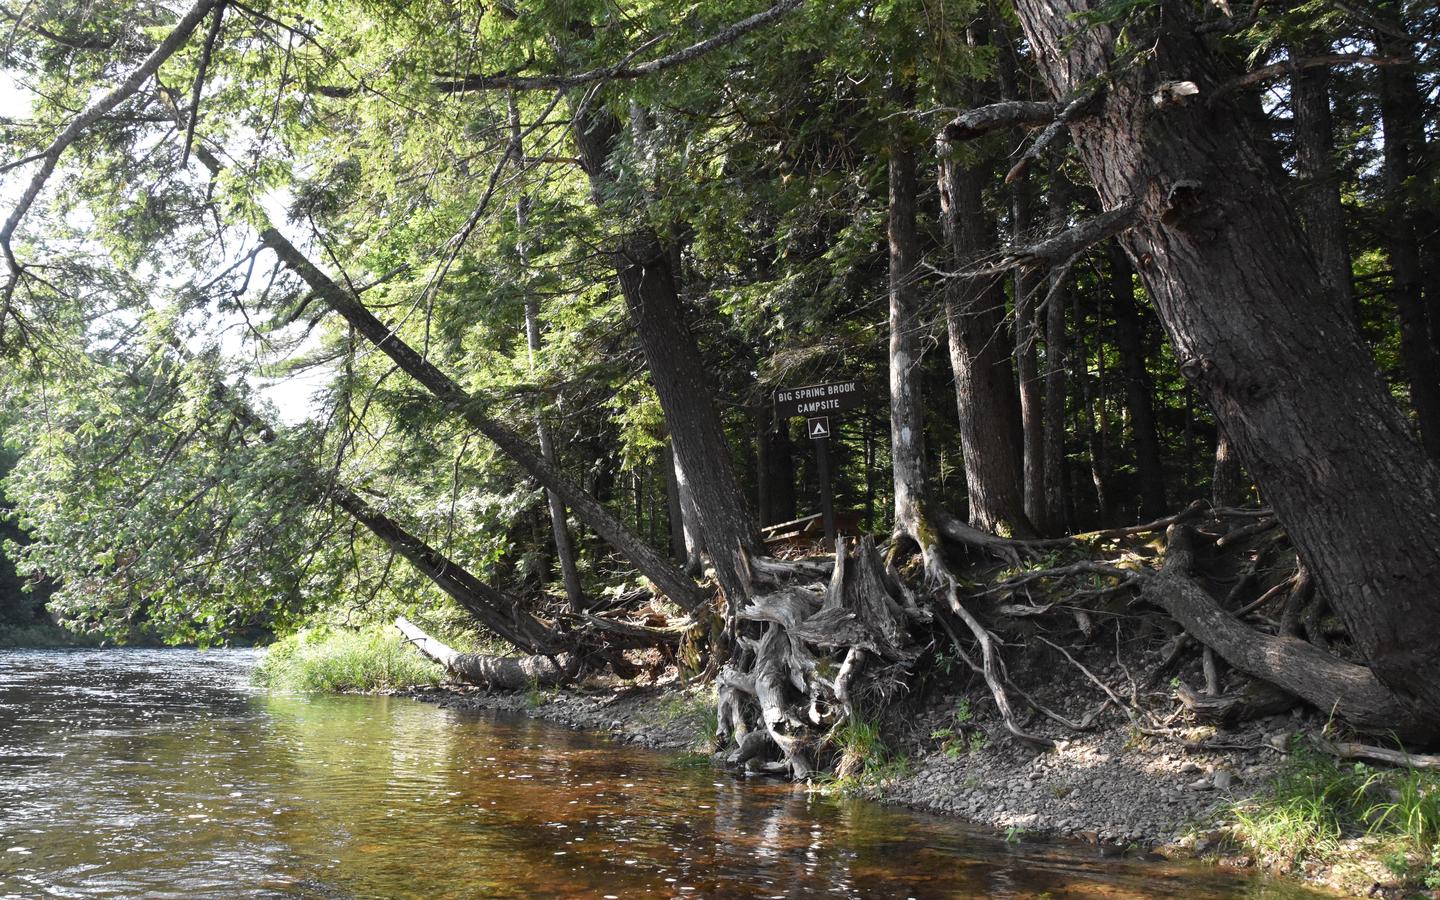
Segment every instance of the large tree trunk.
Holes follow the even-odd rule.
[[[1116,325],[1115,339],[1119,355],[1127,409],[1130,414],[1132,441],[1134,447],[1140,504],[1139,519],[1144,522],[1158,518],[1167,510],[1164,474],[1158,433],[1153,405],[1153,386],[1146,362],[1146,348],[1142,337],[1140,313],[1134,298],[1133,270],[1122,249],[1115,243],[1107,252],[1109,293],[1112,303],[1111,309]]]
[[[711,379],[686,321],[669,253],[657,234],[646,224],[633,224],[618,238],[618,245],[610,254],[670,432],[674,454],[696,500],[702,538],[724,591],[736,603],[749,592],[736,553],[753,554],[760,548],[758,534],[733,470],[728,444],[711,389]],[[610,161],[622,128],[618,119],[607,112],[593,108],[574,122],[572,132],[597,205],[603,207],[618,181]]]
[[[387,516],[375,509],[353,492],[338,486],[329,491],[330,499],[454,599],[481,624],[494,634],[520,649],[535,653],[556,653],[559,646],[551,629],[524,610],[518,600],[487,584]]]
[[[481,624],[497,636],[519,648],[533,653],[554,654],[561,642],[551,627],[526,611],[519,600],[489,585],[375,508],[353,491],[340,484],[330,483],[323,496],[344,511],[454,599]],[[274,430],[225,384],[217,381],[212,389],[216,398],[229,409],[240,424],[257,435],[264,444],[271,444],[277,439]],[[189,358],[189,353],[177,339],[171,344],[182,358]],[[315,481],[321,484],[325,479],[316,472]]]
[[[622,554],[660,590],[687,610],[695,610],[706,601],[697,586],[584,490],[572,482],[516,432],[488,415],[480,403],[447,375],[402,340],[367,309],[356,295],[324,274],[273,226],[262,231],[261,242],[275,252],[281,263],[301,277],[321,301],[337,313],[457,415],[486,436],[546,489],[554,490],[571,509],[605,541]]]
[[[1118,24],[1092,23],[1099,0],[1017,0],[1017,9],[1040,68],[1054,97],[1068,98],[1103,76],[1108,88],[1093,112],[1070,123],[1070,131],[1107,209],[1138,201],[1136,220],[1121,239],[1155,301],[1184,372],[1211,403],[1249,471],[1285,525],[1305,563],[1378,677],[1422,717],[1440,721],[1440,607],[1432,588],[1440,574],[1440,478],[1390,397],[1346,307],[1326,288],[1280,188],[1281,175],[1266,165],[1255,141],[1216,89],[1229,75],[1195,32],[1194,7],[1171,0],[1140,8],[1126,25],[1132,45],[1150,48],[1146,57],[1112,68]],[[1200,94],[1187,100],[1160,89],[1177,78],[1194,83]]]
[[[950,355],[955,378],[961,440],[972,527],[1006,537],[1033,537],[1033,529],[1026,513],[1021,467],[1022,453],[1014,441],[1022,432],[1011,364],[1011,339],[1005,324],[1005,302],[1003,286],[996,275],[957,275],[949,279],[944,296]],[[948,155],[941,156],[938,173],[943,226],[958,270],[975,264],[976,259],[995,247],[993,224],[983,208],[981,188],[983,174]]]
[[[1411,399],[1423,444],[1431,457],[1440,457],[1440,357],[1432,340],[1432,313],[1423,294],[1424,282],[1420,239],[1428,213],[1426,193],[1419,189],[1425,152],[1423,102],[1411,68],[1385,65],[1379,70],[1379,97],[1384,139],[1383,173],[1386,245],[1392,271],[1391,292],[1400,320],[1400,348],[1411,390]],[[1377,38],[1382,54],[1413,58],[1413,47],[1382,30]],[[1431,297],[1430,305],[1440,299]]]

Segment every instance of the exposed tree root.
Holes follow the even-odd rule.
[[[1226,695],[1201,695],[1183,683],[1177,687],[1176,693],[1184,708],[1193,713],[1199,721],[1229,724],[1286,712],[1298,704],[1298,699],[1292,694],[1263,681],[1252,680],[1239,692]]]
[[[1368,668],[1345,661],[1303,641],[1284,635],[1271,635],[1255,630],[1225,610],[1188,574],[1194,560],[1193,531],[1182,524],[1170,527],[1166,560],[1160,571],[1147,575],[1143,591],[1145,598],[1166,610],[1198,641],[1213,649],[1233,667],[1285,689],[1323,710],[1331,711],[1359,730],[1424,742],[1434,741],[1440,731],[1440,723],[1420,721]]]
[[[799,780],[811,776],[825,750],[824,730],[863,713],[867,700],[884,699],[896,686],[895,671],[909,668],[919,656],[909,626],[925,618],[883,564],[871,538],[863,538],[852,557],[843,538],[838,543],[826,590],[794,585],[757,595],[735,613],[741,632],[735,657],[721,669],[716,679],[719,749],[729,765],[784,773]]]

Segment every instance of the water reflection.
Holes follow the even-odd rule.
[[[654,754],[518,717],[455,712],[388,698],[276,696],[255,692],[246,681],[255,655],[236,651],[0,651],[0,897],[517,897],[544,896],[975,897],[1305,897],[1298,888],[1211,869],[1097,859],[1090,848],[1017,844],[943,820],[864,803],[827,800],[785,783],[740,781]]]

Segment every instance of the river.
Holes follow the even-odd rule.
[[[650,752],[512,714],[452,711],[398,697],[273,695],[250,686],[255,651],[89,650],[81,651],[0,651],[0,897],[236,898],[241,897],[1088,897],[1313,897],[1286,882],[1202,866],[1106,859],[1087,846],[1016,842],[948,820],[858,801],[820,797],[790,783],[732,778],[680,757]]]

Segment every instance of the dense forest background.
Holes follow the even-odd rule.
[[[55,586],[48,614],[81,631],[205,642],[289,631],[310,620],[360,623],[455,603],[489,633],[528,653],[552,654],[653,588],[675,616],[715,608],[730,623],[763,574],[800,570],[762,561],[811,546],[768,543],[760,529],[816,512],[819,476],[802,421],[776,418],[776,389],[855,377],[866,389],[863,409],[839,417],[831,451],[837,501],[851,532],[895,540],[889,563],[967,617],[965,566],[980,558],[1045,569],[1073,563],[1065,536],[1162,519],[1201,498],[1216,510],[1274,511],[1296,549],[1224,599],[1234,611],[1284,584],[1288,610],[1214,645],[1241,669],[1248,640],[1281,639],[1325,647],[1374,676],[1434,733],[1436,596],[1440,430],[1440,142],[1436,121],[1440,17],[1426,0],[1263,2],[913,2],[528,3],[54,2],[7,6],[0,55],[14,107],[0,121],[7,272],[0,305],[7,499],[30,542],[5,545],[23,577]],[[1252,671],[1318,703],[1297,680],[1290,672]],[[625,645],[613,627],[598,654],[615,665]],[[966,617],[993,676],[984,626]]]

